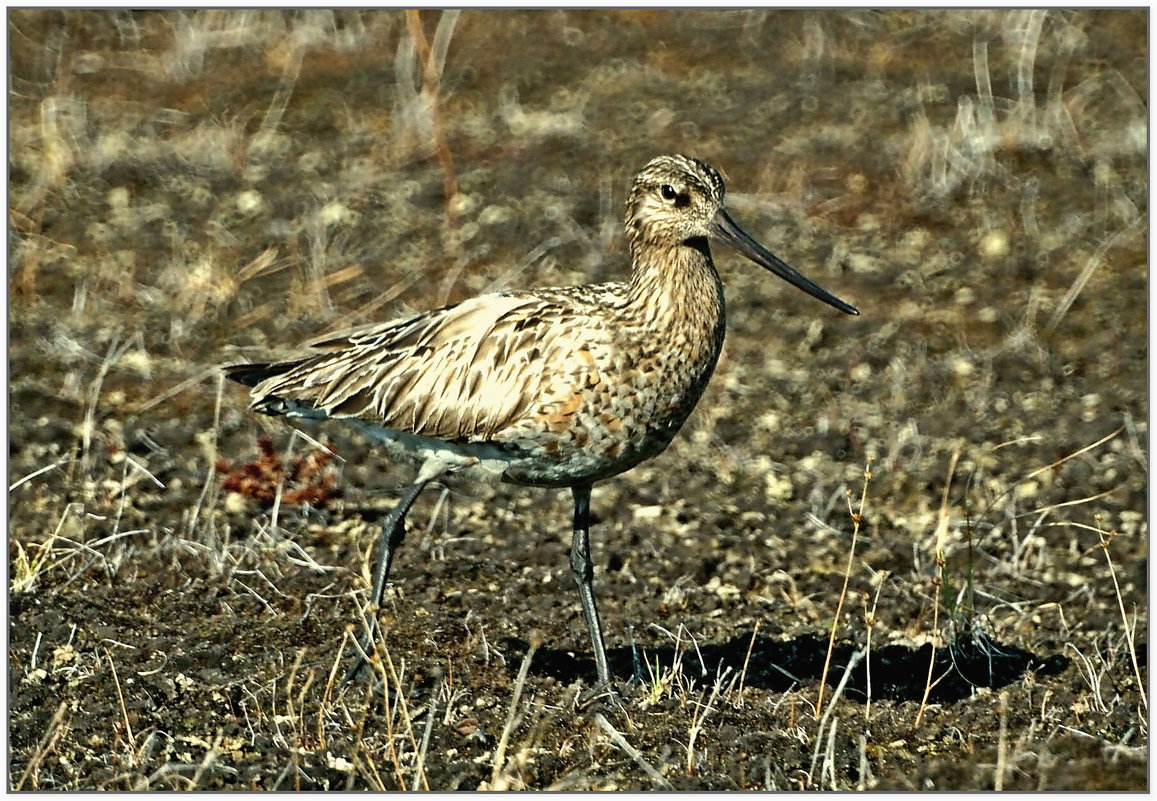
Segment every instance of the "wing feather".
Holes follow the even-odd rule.
[[[326,352],[274,365],[260,365],[262,378],[253,388],[254,405],[271,410],[292,409],[294,405],[310,407],[332,417],[355,417],[409,432],[448,439],[488,440],[515,422],[542,398],[549,364],[568,353],[568,316],[560,305],[529,294],[505,293],[480,296],[454,306],[325,338],[312,344]]]

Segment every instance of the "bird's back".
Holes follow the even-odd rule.
[[[317,354],[277,364],[241,365],[229,369],[230,377],[252,386],[253,407],[265,412],[357,419],[406,432],[449,440],[488,440],[520,418],[539,399],[544,370],[550,359],[558,359],[559,334],[567,317],[563,309],[525,293],[483,295],[452,306],[336,335],[312,343]]]

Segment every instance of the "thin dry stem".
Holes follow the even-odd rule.
[[[491,788],[496,786],[505,763],[505,754],[511,732],[514,726],[519,701],[524,688],[531,660],[538,646],[537,637],[533,637],[522,663],[515,684],[505,724],[493,760],[491,779]]]
[[[1045,329],[1047,333],[1052,333],[1058,326],[1063,318],[1082,291],[1092,275],[1104,260],[1109,250],[1124,243],[1129,239],[1137,234],[1147,230],[1147,218],[1143,218],[1128,225],[1104,241],[1089,259],[1085,267],[1075,280],[1057,308]]]
[[[742,699],[745,680],[751,655],[756,638],[762,622],[758,619],[755,624],[746,654],[740,676],[738,690],[738,701],[742,704]]]
[[[1137,688],[1146,713],[1148,708],[1144,682],[1142,678],[1136,653],[1136,649],[1132,631],[1124,605],[1121,591],[1109,550],[1110,544],[1115,537],[1115,532],[1107,534],[1100,528],[1100,515],[1096,517],[1098,525],[1097,529],[1100,540],[1100,545],[1105,556],[1111,578],[1114,585],[1116,597],[1123,624],[1124,632],[1128,642],[1130,655],[1137,682]]]
[[[127,739],[129,746],[130,761],[135,768],[135,759],[133,755],[136,749],[135,739],[124,700],[122,689],[111,652],[106,648],[106,657],[109,663],[116,690]]]
[[[40,764],[49,751],[54,747],[56,742],[63,732],[64,715],[68,705],[68,701],[62,701],[53,716],[36,750],[18,781],[13,788],[16,792],[22,790],[26,781],[31,777],[35,777]],[[33,784],[34,788],[40,787],[34,778]]]
[[[828,720],[832,714],[837,700],[843,693],[854,669],[867,654],[868,649],[864,648],[852,655],[836,688],[827,709],[821,718],[816,736],[816,745],[806,781],[806,786],[810,787],[812,785],[814,770],[819,757],[820,750],[823,739],[823,733],[827,725]]]
[[[689,731],[687,750],[686,770],[688,776],[694,775],[694,745],[706,719],[715,709],[714,704],[720,692],[723,679],[732,668],[728,667],[716,679],[706,705],[697,705],[693,714],[692,725]]]
[[[631,758],[644,772],[664,789],[672,789],[672,785],[652,766],[647,762],[639,751],[632,746],[625,738],[605,717],[602,713],[595,713],[594,720],[611,738],[619,748]]]
[[[40,468],[18,480],[9,486],[10,493],[22,485],[71,461],[73,457],[69,454],[60,460]]]
[[[435,711],[441,686],[441,681],[431,695],[426,715],[426,723],[420,748],[417,755],[416,768],[410,790],[415,793],[420,789],[420,783],[425,780],[425,760],[435,718]]]
[[[1123,425],[1101,439],[1074,452],[1050,464],[1033,471],[1022,479],[1019,483],[1029,480],[1078,456],[1091,450],[1096,448],[1114,438],[1126,429]]]
[[[1009,695],[1007,690],[999,692],[999,726],[996,763],[993,789],[998,792],[1003,790],[1004,777],[1007,760],[1007,711]]]
[[[96,427],[96,414],[99,398],[103,387],[103,383],[109,371],[121,358],[133,344],[132,340],[121,343],[119,338],[112,340],[101,363],[96,376],[90,384],[82,428],[82,444],[80,462],[80,470],[86,474],[92,463],[91,459],[92,455],[91,447],[93,435]]]
[[[188,535],[190,539],[195,539],[195,529],[201,513],[202,508],[216,477],[217,445],[220,420],[221,403],[224,390],[225,373],[218,371],[217,389],[211,440],[207,450],[208,464],[205,481],[197,502],[189,518]]]
[[[414,734],[412,721],[401,678],[394,665],[389,650],[385,649],[384,636],[380,636],[384,659],[394,683],[396,696],[398,700],[395,709],[400,707],[407,736],[415,753],[419,751],[417,740]],[[426,791],[430,790],[424,770],[424,765],[418,764],[418,773],[421,778],[422,788]],[[400,765],[396,763],[400,786],[405,786],[401,780]],[[405,664],[403,660],[402,669],[404,673]]]
[[[859,767],[859,772],[856,789],[860,791],[866,790],[876,782],[871,770],[867,755],[867,739],[866,735],[861,733],[858,737]]]
[[[131,413],[139,415],[163,403],[173,397],[199,384],[212,375],[220,373],[220,367],[212,366],[201,370],[191,377],[181,382],[158,395],[130,409]]]
[[[822,710],[827,677],[834,648],[835,639],[844,603],[846,599],[863,512],[866,500],[867,487],[872,476],[871,471],[872,460],[870,457],[864,471],[864,478],[858,511],[852,511],[850,494],[847,499],[849,514],[853,523],[852,541],[849,549],[843,584],[839,598],[830,634],[829,641],[819,686],[819,693],[816,705],[816,715],[820,714]]]
[[[867,655],[867,661],[865,666],[866,674],[866,689],[865,722],[870,724],[871,716],[872,684],[871,664],[870,656],[872,636],[875,625],[879,597],[888,575],[885,570],[881,575],[873,601],[871,611],[865,610],[866,641],[865,648]]]
[[[198,787],[204,774],[216,761],[220,753],[219,748],[224,737],[223,733],[218,732],[213,743],[198,766],[190,782],[190,789],[194,789]]]
[[[932,678],[934,670],[937,646],[936,641],[938,634],[940,599],[946,564],[944,553],[948,530],[949,517],[948,512],[948,497],[956,466],[963,449],[959,444],[952,454],[939,512],[936,536],[936,551],[937,573],[933,581],[934,589],[933,620],[930,639],[931,653],[924,692],[914,725],[919,728],[933,684]]]
[[[439,99],[441,74],[446,50],[460,11],[456,10],[444,11],[435,34],[435,50],[431,49],[422,29],[419,10],[412,9],[406,11],[407,30],[413,42],[417,59],[422,66],[422,95],[429,109],[434,152],[443,174],[443,187],[445,206],[445,217],[443,242],[448,251],[453,251],[457,238],[451,235],[454,231],[456,218],[455,203],[458,193],[458,182],[451,152],[447,143],[444,127],[441,117]]]

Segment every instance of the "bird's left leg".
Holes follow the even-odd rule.
[[[572,573],[579,591],[581,605],[594,653],[598,684],[607,684],[610,680],[600,618],[596,606],[593,585],[593,565],[590,555],[589,533],[590,523],[590,506],[591,484],[572,487],[575,505],[573,535],[570,562]]]

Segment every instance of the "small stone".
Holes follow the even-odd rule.
[[[1007,256],[1009,249],[1009,241],[1007,235],[1002,231],[993,231],[985,235],[980,244],[980,252],[982,257],[989,260],[996,260]]]
[[[975,366],[971,360],[965,357],[961,356],[953,360],[952,365],[953,372],[959,377],[967,377],[972,375],[975,371]]]
[[[124,187],[115,187],[109,191],[106,197],[109,207],[116,210],[122,210],[128,207],[130,200],[130,195],[128,189]]]
[[[657,519],[662,515],[663,507],[655,505],[651,506],[642,506],[634,508],[634,518],[637,520],[653,520]]]
[[[253,214],[260,210],[264,202],[262,196],[255,190],[248,190],[239,193],[236,199],[236,206],[242,213],[249,214]]]

